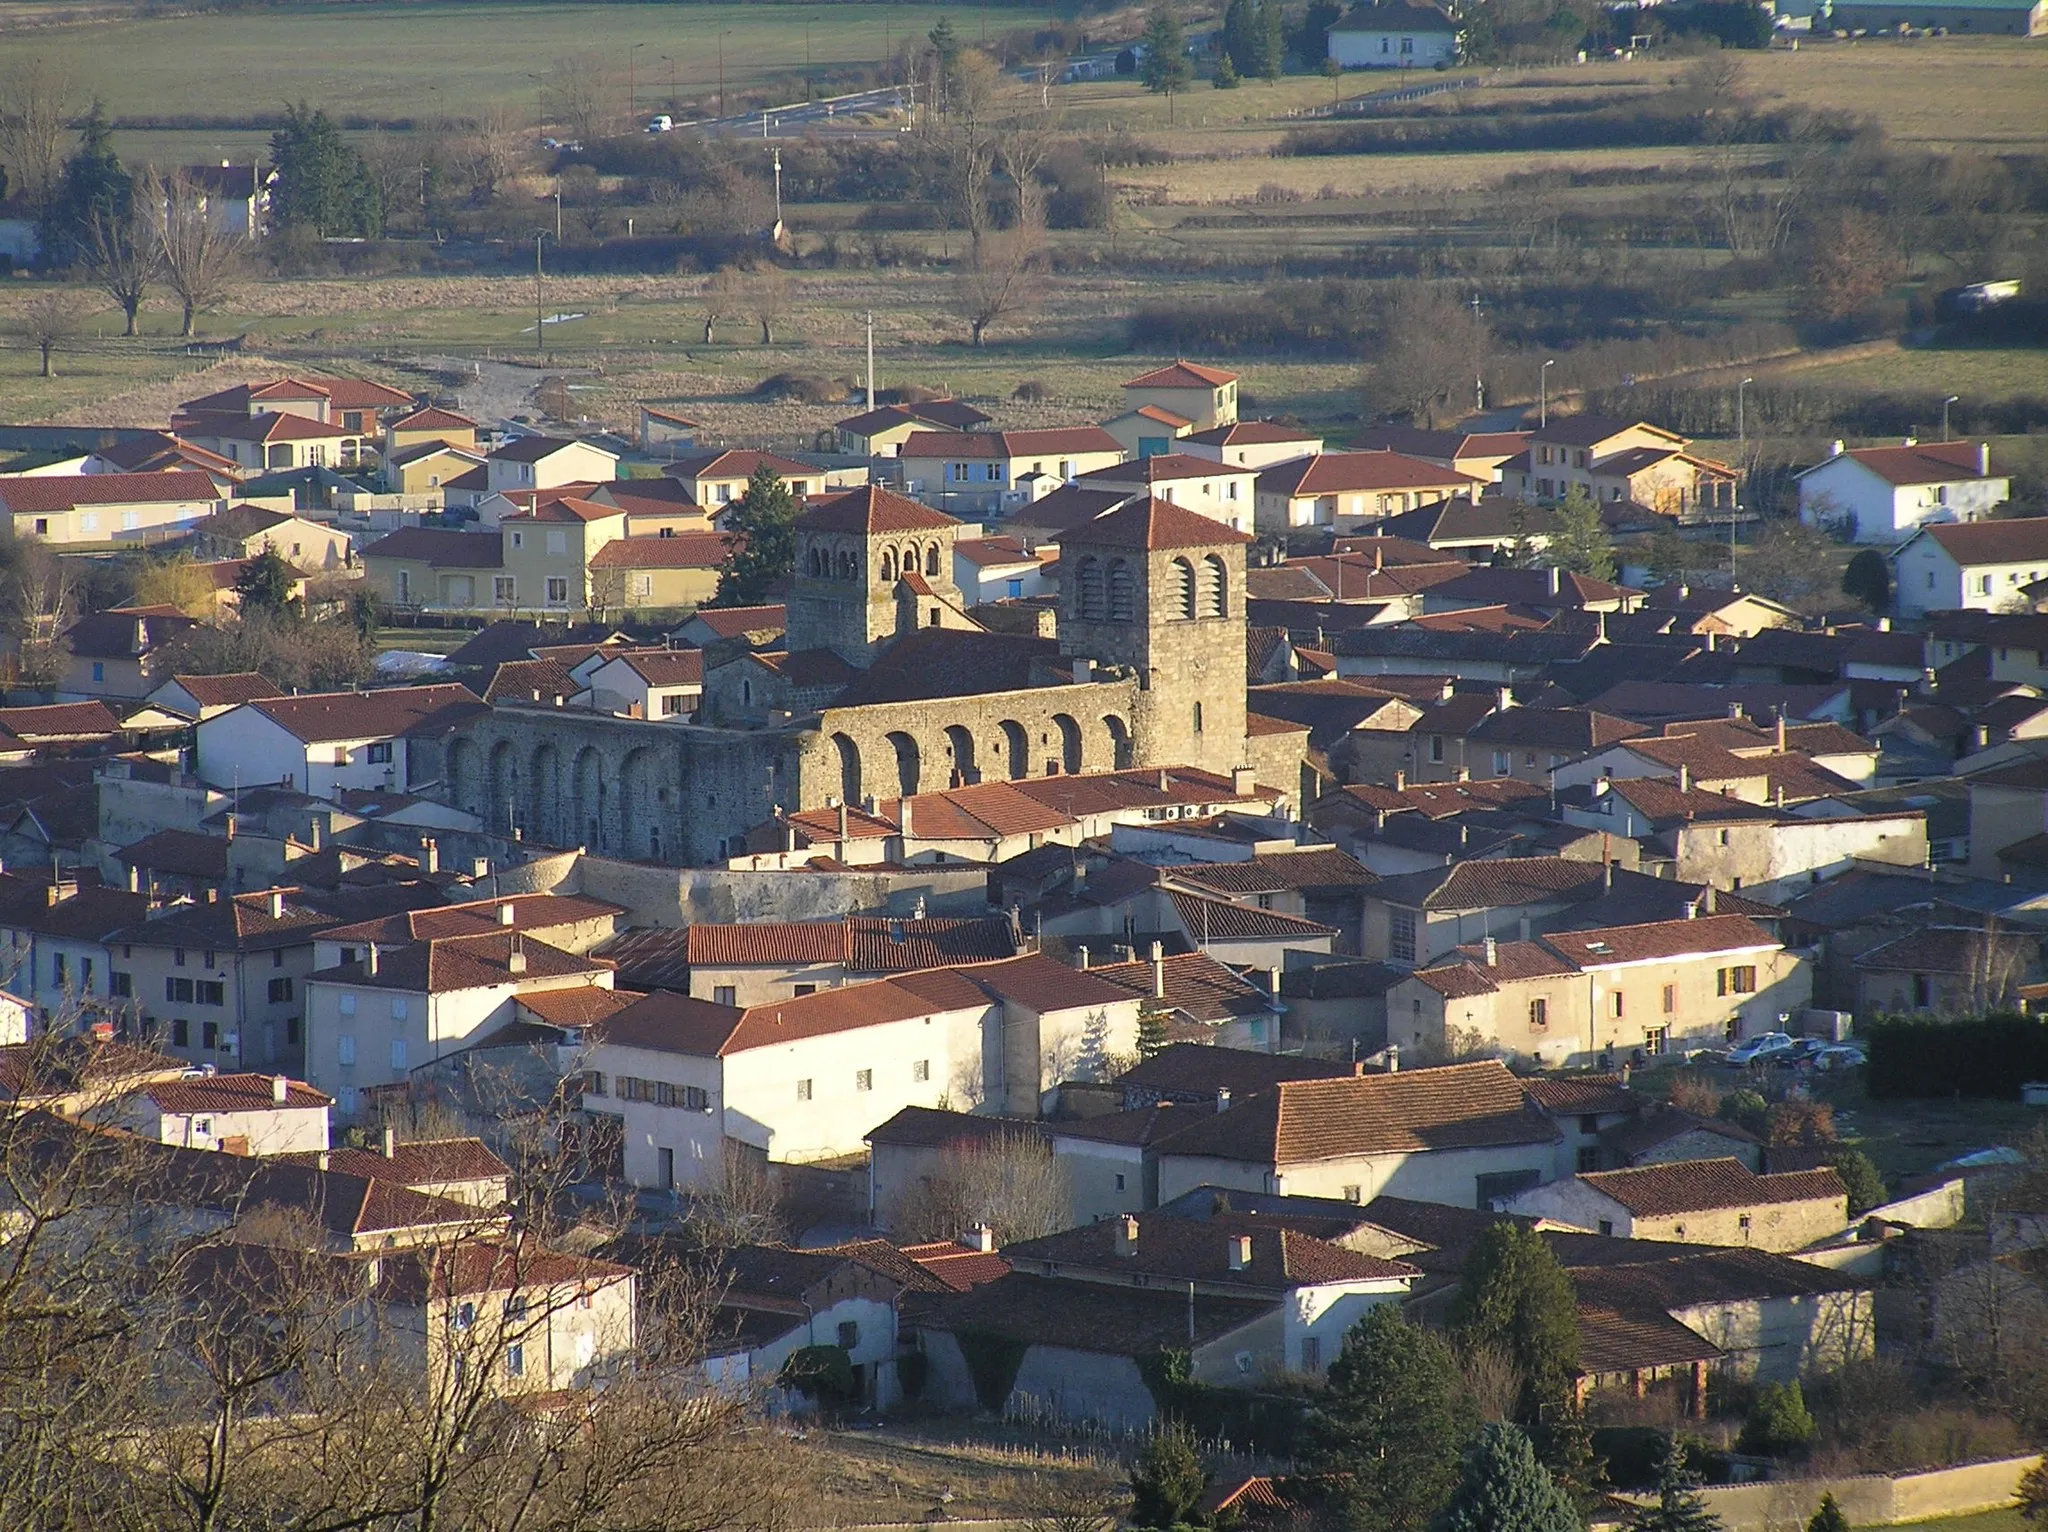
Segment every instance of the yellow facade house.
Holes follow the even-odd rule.
[[[621,537],[604,543],[590,558],[590,604],[605,611],[693,609],[709,600],[715,593],[730,541],[725,535],[713,532],[685,532],[675,535]]]
[[[494,577],[491,607],[559,611],[587,608],[591,602],[590,559],[607,544],[625,536],[626,513],[619,508],[573,497],[538,502],[533,509],[504,517],[500,523],[503,546],[500,572]]]
[[[1129,379],[1121,385],[1127,411],[1139,411],[1149,406],[1190,422],[1192,430],[1201,431],[1234,423],[1238,418],[1238,377],[1234,373],[1178,359],[1171,364]]]

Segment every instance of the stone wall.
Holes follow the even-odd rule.
[[[2011,1506],[2018,1481],[2042,1459],[2031,1455],[1898,1476],[1877,1475],[1789,1480],[1708,1488],[1702,1491],[1709,1510],[1722,1520],[1727,1532],[1772,1532],[1778,1528],[1804,1525],[1817,1509],[1823,1494],[1832,1494],[1852,1526],[1891,1525],[1980,1513]],[[1647,1504],[1651,1497],[1631,1494],[1625,1498]]]
[[[627,907],[627,925],[678,928],[700,923],[776,922],[832,919],[851,914],[911,915],[922,898],[927,914],[972,916],[986,913],[986,873],[980,866],[914,868],[896,872],[741,871],[718,868],[676,869],[585,854],[577,863],[580,893]]]

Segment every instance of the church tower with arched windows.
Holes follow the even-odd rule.
[[[1159,499],[1140,500],[1068,530],[1061,537],[1058,635],[1063,656],[1132,670],[1139,683],[1132,722],[1134,760],[1139,765],[1187,764],[1225,773],[1246,762],[1246,695],[1245,550],[1252,538],[1206,516]]]
[[[953,575],[953,545],[962,523],[921,503],[874,485],[814,500],[796,520],[796,564],[788,610],[788,641],[791,652],[828,648],[854,666],[866,668],[885,644],[913,628],[970,626]]]

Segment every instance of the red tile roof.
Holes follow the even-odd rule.
[[[476,430],[477,422],[456,412],[436,407],[429,406],[407,415],[394,422],[390,428],[395,431],[420,430]]]
[[[1655,1217],[1713,1210],[1815,1200],[1846,1201],[1846,1186],[1833,1168],[1758,1176],[1742,1161],[1733,1157],[1713,1160],[1688,1160],[1631,1169],[1583,1174],[1578,1179],[1639,1217]]]
[[[502,1180],[511,1175],[511,1167],[478,1138],[463,1137],[395,1143],[390,1158],[375,1150],[344,1148],[326,1152],[328,1170],[376,1181],[389,1181],[415,1188],[461,1181]],[[295,1152],[277,1157],[290,1164],[317,1164],[321,1156],[314,1152]]]
[[[283,695],[283,690],[258,672],[241,672],[216,675],[173,675],[170,679],[182,688],[197,702],[206,707],[225,707],[262,698]]]
[[[1226,1286],[1251,1291],[1284,1292],[1307,1286],[1358,1282],[1407,1283],[1422,1274],[1415,1266],[1346,1248],[1255,1215],[1224,1213],[1198,1220],[1149,1212],[1103,1219],[1048,1236],[1009,1244],[1003,1251],[1017,1271],[1047,1274],[1076,1271],[1137,1273],[1171,1282],[1198,1281],[1211,1290]],[[1244,1238],[1250,1240],[1250,1260],[1235,1265]],[[1135,1222],[1136,1242],[1124,1245],[1124,1231]]]
[[[81,506],[144,504],[219,500],[220,496],[211,476],[194,470],[153,473],[31,476],[0,476],[0,508],[16,514],[40,514],[61,512]]]
[[[906,532],[961,527],[959,520],[880,486],[872,484],[841,493],[810,499],[796,525],[806,531],[864,534]]]
[[[529,509],[505,516],[501,520],[509,522],[584,523],[626,515],[624,508],[597,502],[572,495],[537,495]]]
[[[1926,526],[1921,530],[1958,564],[1964,566],[2027,562],[2048,557],[2048,517],[2018,517],[1962,524]]]
[[[789,458],[766,452],[742,450],[722,450],[672,462],[663,467],[663,476],[681,480],[737,480],[750,478],[757,469],[765,466],[780,478],[823,478],[823,470]]]
[[[623,915],[622,907],[598,899],[556,894],[512,894],[496,898],[403,911],[322,932],[323,939],[345,944],[375,941],[381,944],[399,944],[512,931],[544,931]],[[505,906],[510,906],[512,919],[508,924],[501,915]]]
[[[1258,474],[1257,490],[1259,494],[1298,497],[1325,494],[1418,488],[1470,490],[1485,481],[1438,464],[1390,451],[1326,452],[1265,469]]]
[[[1161,957],[1161,982],[1155,985],[1154,965],[1147,959],[1095,966],[1088,970],[1135,995],[1175,1010],[1199,1022],[1222,1022],[1245,1016],[1269,1014],[1273,1008],[1270,995],[1203,951]],[[1227,1054],[1235,1050],[1215,1050]]]
[[[685,948],[688,963],[712,967],[838,964],[857,973],[894,973],[1012,957],[1016,949],[1007,920],[996,917],[892,920],[878,917],[848,917],[842,920],[727,925],[695,924],[687,929]]]
[[[1212,518],[1154,497],[1131,502],[1067,531],[1062,543],[1075,548],[1104,547],[1146,551],[1250,544],[1254,538]]]
[[[144,1093],[160,1111],[173,1114],[222,1113],[325,1109],[332,1104],[332,1097],[302,1082],[287,1080],[285,1101],[276,1101],[274,1081],[281,1077],[258,1073],[234,1073],[161,1082],[148,1087]]]
[[[471,989],[511,986],[538,979],[608,973],[608,965],[568,953],[530,936],[508,932],[421,941],[379,956],[377,971],[372,975],[361,960],[318,971],[309,978],[325,982],[435,994]],[[525,967],[514,973],[510,960],[515,949],[523,956]]]
[[[1123,448],[1116,439],[1100,427],[1074,427],[1000,432],[919,432],[908,437],[899,452],[905,458],[1008,460],[1037,455],[1056,457],[1063,454],[1106,453],[1121,455]]]
[[[1841,455],[1855,461],[1896,486],[1904,486],[1973,480],[1985,477],[1978,470],[1978,446],[1970,441],[1850,449]],[[1814,467],[1826,467],[1831,458]]]
[[[723,565],[731,551],[732,540],[724,534],[713,532],[686,532],[668,536],[637,536],[611,540],[598,549],[588,562],[591,569],[669,569],[673,568],[716,569]]]
[[[1164,388],[1213,389],[1237,381],[1237,374],[1178,358],[1174,362],[1125,381],[1120,387],[1127,389],[1160,389]]]
[[[1211,458],[1181,453],[1156,453],[1138,462],[1110,465],[1078,476],[1076,482],[1083,485],[1149,484],[1247,473],[1248,469]]]
[[[299,740],[306,743],[391,738],[447,728],[483,710],[484,702],[466,687],[456,683],[355,692],[340,692],[260,699],[244,704],[262,713]]]

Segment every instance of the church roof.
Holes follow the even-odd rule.
[[[873,484],[834,495],[812,498],[795,524],[800,530],[817,532],[890,533],[959,527],[960,523],[954,518],[911,499]]]
[[[1134,500],[1065,533],[1064,542],[1076,546],[1107,547],[1151,551],[1250,544],[1253,538],[1216,520],[1161,499]]]

